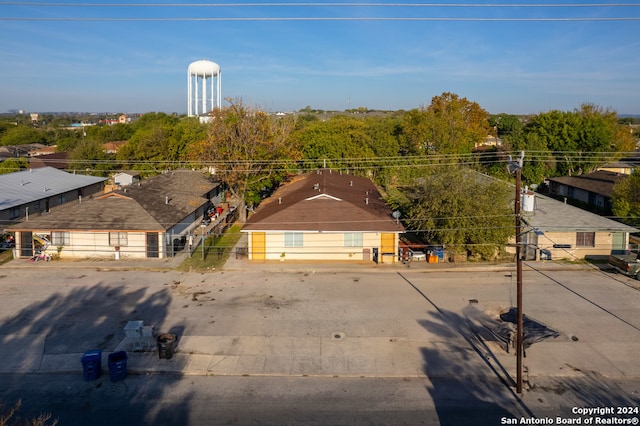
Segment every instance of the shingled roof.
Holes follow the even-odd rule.
[[[134,231],[161,231],[169,229],[208,202],[206,194],[220,184],[207,177],[200,172],[181,170],[163,174],[147,179],[136,185],[77,203],[70,203],[59,207],[47,214],[32,218],[27,222],[16,225],[13,229],[17,230],[34,229],[65,230],[111,230]]]
[[[221,184],[199,172],[187,170],[176,170],[152,177],[114,192],[133,199],[157,221],[168,228],[181,221],[195,210],[208,202],[206,194]]]
[[[373,183],[367,178],[345,174],[327,169],[297,176],[290,181],[281,185],[269,199],[263,201],[244,226],[243,231],[300,231],[353,232],[403,232],[404,228],[391,216],[392,212]]]
[[[613,190],[613,185],[619,181],[628,177],[628,175],[607,171],[596,171],[588,174],[573,176],[568,176],[549,178],[550,181],[587,191],[602,195],[607,197],[611,197]]]

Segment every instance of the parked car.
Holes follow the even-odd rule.
[[[6,250],[11,249],[15,247],[15,243],[12,241],[4,241],[0,242],[0,250]]]
[[[640,280],[640,252],[639,254],[611,255],[610,254],[608,264],[619,272],[631,277],[635,277],[636,279]]]
[[[425,252],[411,249],[409,249],[411,261],[419,261],[421,260],[426,261],[426,256]]]

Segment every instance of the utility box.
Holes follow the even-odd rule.
[[[128,321],[124,328],[125,336],[128,337],[132,337],[137,338],[142,337],[142,330],[144,325],[144,321],[139,320],[137,321]]]

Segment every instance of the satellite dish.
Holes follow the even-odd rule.
[[[398,223],[398,219],[400,218],[401,214],[401,212],[397,210],[392,212],[392,217],[396,219],[396,223]]]

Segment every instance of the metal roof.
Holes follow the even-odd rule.
[[[523,218],[531,226],[539,229],[544,232],[601,232],[605,231],[614,232],[638,232],[637,229],[626,225],[603,216],[598,215],[579,208],[545,196],[536,193],[533,212],[522,211]]]
[[[48,214],[30,218],[13,227],[15,231],[37,229],[60,230],[70,231],[74,230],[113,231],[155,231],[168,230],[185,219],[189,215],[196,212],[209,202],[206,195],[221,184],[200,172],[187,170],[177,170],[150,178],[130,187],[78,202],[70,202],[53,210]]]
[[[30,203],[39,200],[44,199],[98,183],[106,181],[106,178],[82,175],[71,174],[51,167],[44,167],[42,168],[32,169],[23,171],[0,175],[0,210],[11,208]]]

